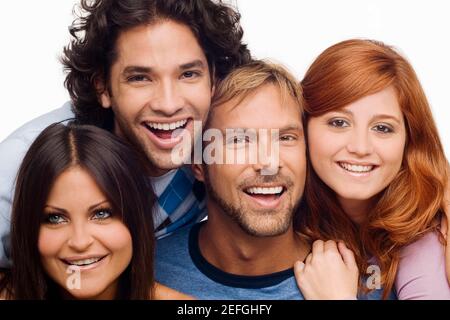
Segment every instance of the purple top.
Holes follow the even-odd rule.
[[[440,243],[437,232],[429,232],[421,238],[413,243],[407,246],[400,251],[400,260],[395,283],[396,293],[399,300],[450,300],[450,287],[446,277],[445,262],[445,247]]]

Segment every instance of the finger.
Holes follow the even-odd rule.
[[[441,219],[441,223],[440,230],[445,239],[447,238],[448,230],[448,221],[447,217],[443,215]]]
[[[296,275],[301,275],[303,272],[305,267],[305,263],[304,263],[301,261],[296,261],[294,265],[294,271]]]
[[[348,268],[355,269],[357,270],[357,266],[355,257],[353,251],[349,249],[348,248],[343,241],[338,243],[338,248],[343,260],[345,264]]]
[[[321,240],[316,240],[313,244],[312,248],[312,252],[315,254],[322,254],[324,251],[324,242]]]
[[[310,253],[305,260],[305,265],[310,265],[312,261],[313,255],[313,253]]]
[[[300,261],[296,261],[294,265],[294,273],[296,281],[298,287],[301,288],[302,280],[302,276],[304,272],[305,265],[304,263]]]
[[[329,251],[334,252],[338,252],[338,250],[336,242],[332,240],[329,240],[324,243],[324,250],[325,252]]]

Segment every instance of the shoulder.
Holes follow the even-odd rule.
[[[12,139],[26,139],[30,137],[36,136],[47,127],[51,124],[57,122],[61,122],[67,120],[73,119],[74,115],[72,111],[72,107],[70,102],[66,102],[60,107],[38,117],[33,119],[20,127],[7,137],[5,141]]]
[[[73,118],[74,116],[71,110],[71,103],[67,102],[61,107],[43,115],[30,121],[17,129],[4,140],[0,144],[0,153],[5,156],[1,158],[0,169],[1,171],[10,162],[17,162],[18,158],[22,159],[31,144],[42,131],[51,124],[58,122],[62,122]]]
[[[407,261],[410,259],[415,259],[420,258],[421,260],[424,258],[444,258],[444,244],[440,242],[438,233],[434,231],[430,231],[414,242],[402,248],[400,252],[400,257],[401,261]]]
[[[160,284],[156,282],[154,288],[153,295],[153,299],[156,300],[193,300],[195,299],[191,296],[187,295],[175,290]]]
[[[450,288],[446,278],[445,269],[445,252],[444,246],[440,241],[438,232],[429,232],[416,241],[402,248],[400,255],[400,259],[395,284],[398,298],[402,300],[411,299],[450,299]]]

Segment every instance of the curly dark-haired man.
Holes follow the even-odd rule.
[[[64,51],[62,61],[67,72],[65,83],[72,100],[60,108],[33,120],[17,130],[0,144],[0,233],[2,245],[0,249],[0,267],[8,265],[8,236],[15,175],[26,151],[39,133],[53,122],[63,122],[74,118],[78,123],[95,125],[112,131],[129,142],[147,157],[152,184],[159,199],[156,214],[157,235],[164,235],[188,224],[201,220],[205,214],[204,192],[201,184],[195,180],[190,170],[172,163],[171,151],[182,137],[172,133],[180,127],[192,135],[194,120],[203,121],[207,116],[215,81],[222,79],[234,68],[251,60],[250,52],[242,42],[243,32],[239,24],[240,14],[221,1],[209,0],[82,0],[80,6],[82,12],[69,29],[73,38]]]

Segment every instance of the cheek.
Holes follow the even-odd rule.
[[[210,183],[215,191],[223,198],[229,198],[229,195],[235,191],[236,187],[237,179],[239,170],[237,170],[240,165],[234,165],[220,164],[218,165],[209,165],[213,168],[210,168],[209,173]]]
[[[213,188],[216,190],[227,189],[223,186],[228,184],[227,170],[223,167],[227,166],[224,164],[221,164],[217,165],[210,165],[208,177],[209,177],[209,181]],[[217,178],[220,177],[220,179]]]
[[[129,88],[123,89],[119,88],[116,92],[113,92],[112,103],[112,108],[115,115],[125,119],[134,119],[139,113],[149,100],[151,99],[150,90],[143,88]]]
[[[53,230],[45,227],[41,227],[39,234],[38,241],[38,250],[40,254],[43,258],[50,258],[58,256],[58,254],[66,241],[66,232],[60,229],[58,230]]]
[[[195,109],[195,113],[197,113],[198,120],[205,121],[210,107],[211,101],[211,89],[208,83],[200,83],[195,88],[190,87],[185,89],[183,93],[191,106]]]
[[[283,160],[286,165],[292,173],[292,179],[295,184],[298,188],[299,193],[302,193],[304,188],[306,173],[306,157],[304,144],[302,147],[296,148],[287,152],[283,152]]]
[[[110,252],[124,254],[131,257],[132,251],[132,238],[130,233],[128,229],[121,221],[115,221],[107,226],[99,226],[95,237],[101,242],[103,246],[107,248]]]
[[[385,165],[388,165],[393,167],[400,168],[404,156],[405,140],[400,138],[395,140],[387,141],[379,141],[376,147],[377,153],[380,157]]]
[[[323,161],[328,162],[329,158],[331,158],[335,152],[333,150],[333,146],[337,146],[337,141],[336,137],[330,137],[330,134],[322,130],[321,131],[317,130],[308,130],[308,149],[311,162],[314,167],[319,165]],[[331,145],[330,141],[334,141]]]

